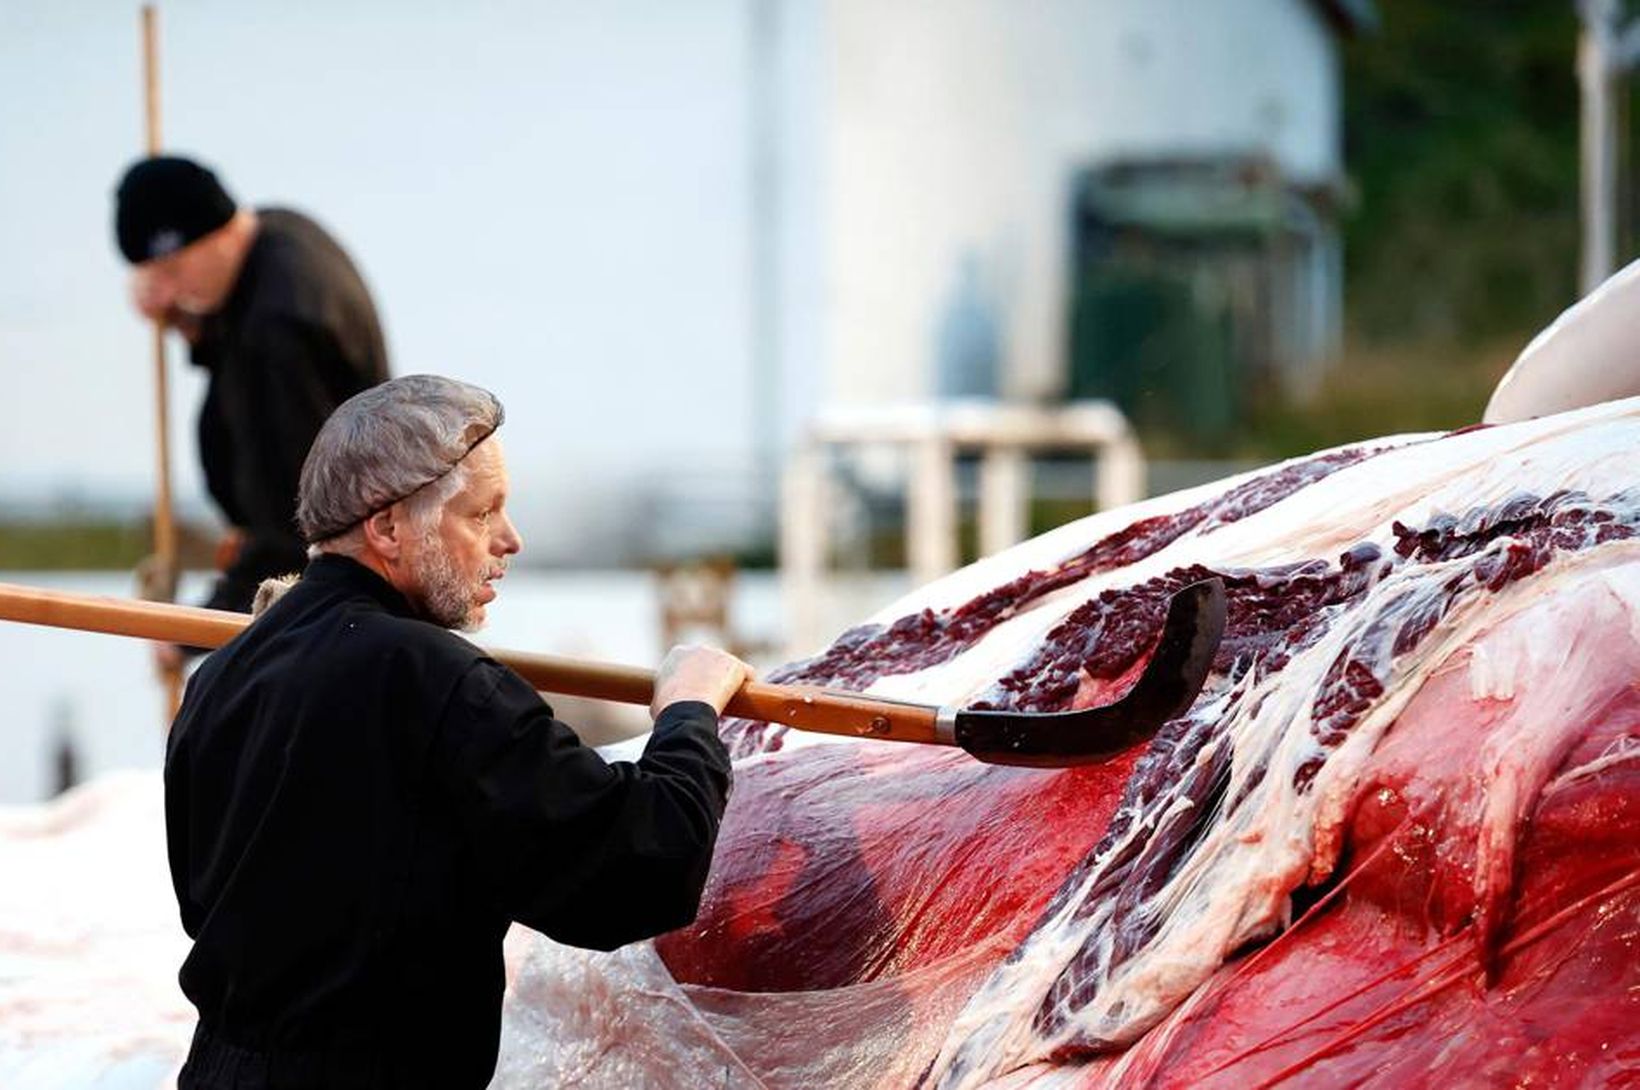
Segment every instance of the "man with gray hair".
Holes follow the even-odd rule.
[[[578,740],[520,677],[450,630],[477,628],[521,540],[506,512],[508,477],[498,437],[503,407],[488,391],[437,376],[407,376],[345,401],[319,431],[302,471],[297,518],[312,557],[301,579],[194,674],[167,744],[165,794],[168,853],[184,929],[195,940],[179,981],[201,1016],[179,1088],[485,1087],[495,1068],[504,977],[501,938],[515,920],[562,942],[606,950],[687,924],[697,911],[729,785],[729,761],[716,735],[717,715],[750,673],[737,658],[704,648],[674,649],[660,667],[654,701],[655,729],[639,761],[608,763]]]

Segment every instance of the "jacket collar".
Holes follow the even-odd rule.
[[[322,553],[310,560],[302,576],[302,582],[312,584],[346,594],[361,594],[372,598],[390,613],[405,617],[417,616],[406,597],[376,572],[347,556],[331,553]]]

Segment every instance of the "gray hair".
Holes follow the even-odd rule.
[[[334,411],[315,438],[301,472],[296,518],[299,530],[309,543],[317,545],[345,536],[367,518],[397,502],[415,497],[409,514],[421,528],[466,481],[461,462],[476,445],[492,434],[504,421],[504,408],[488,390],[441,376],[413,375],[393,379],[351,397]]]

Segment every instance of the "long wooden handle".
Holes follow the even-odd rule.
[[[174,598],[180,564],[173,512],[170,469],[168,395],[164,324],[157,319],[150,324],[154,380],[155,444],[155,498],[153,518],[154,557],[160,572],[161,591],[167,600]],[[144,144],[148,156],[158,155],[162,144],[160,114],[158,14],[151,2],[141,8],[141,26],[144,98]],[[182,672],[180,668],[168,667],[162,671],[166,724],[174,718],[182,696]]]
[[[0,620],[128,636],[208,648],[220,647],[244,629],[252,620],[244,614],[163,603],[87,595],[0,583]],[[937,744],[935,707],[899,703],[807,686],[780,686],[752,681],[745,684],[728,703],[727,714],[817,732]],[[486,652],[521,675],[541,691],[647,706],[653,694],[655,674],[643,668],[489,648]]]

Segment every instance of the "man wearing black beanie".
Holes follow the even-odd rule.
[[[387,352],[379,321],[367,287],[344,249],[312,219],[292,210],[239,208],[211,170],[188,158],[166,156],[141,159],[126,170],[115,195],[115,236],[120,251],[132,266],[131,298],[140,313],[184,335],[191,347],[191,360],[210,374],[198,422],[198,443],[208,490],[233,528],[233,547],[206,606],[246,612],[262,579],[302,569],[307,558],[294,519],[299,474],[304,458],[322,423],[343,400],[388,378]],[[157,653],[161,665],[179,665],[182,651],[165,644]]]

